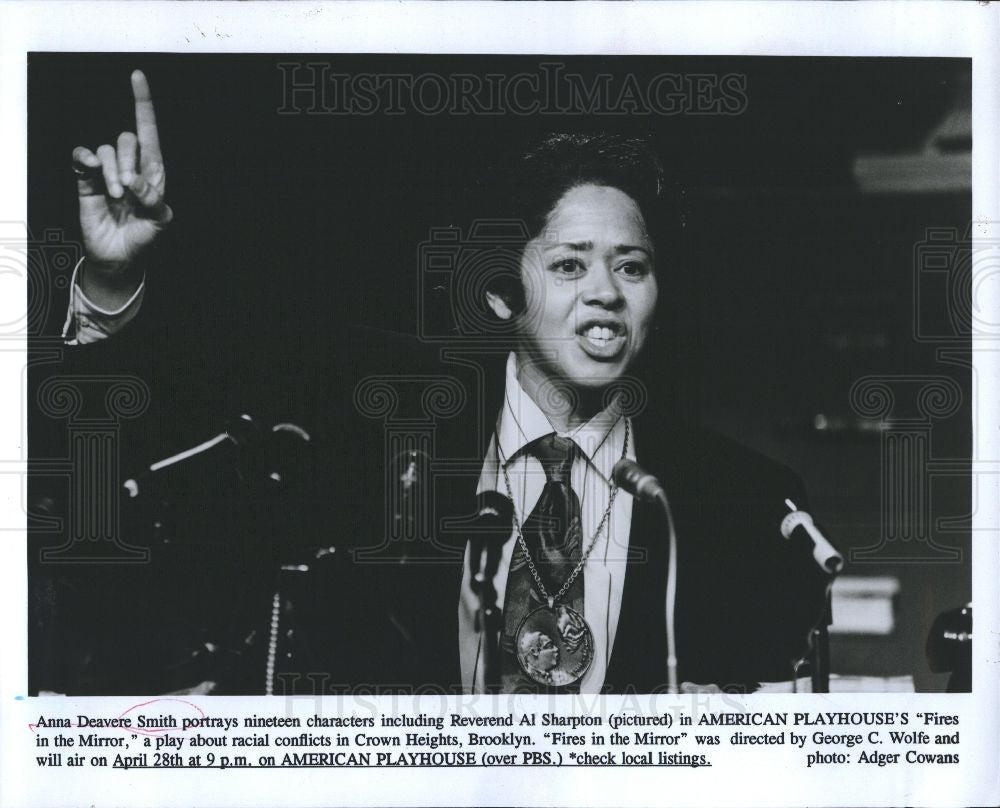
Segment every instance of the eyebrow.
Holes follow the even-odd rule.
[[[644,247],[637,245],[616,245],[613,251],[617,254],[625,254],[633,252],[641,252],[651,256],[651,251]]]
[[[594,246],[592,241],[582,241],[580,242],[564,242],[551,245],[548,249],[561,248],[569,248],[575,251],[585,252],[593,250]],[[651,256],[651,251],[644,247],[636,245],[617,245],[613,248],[613,252],[617,254],[625,254],[633,252],[641,252]]]

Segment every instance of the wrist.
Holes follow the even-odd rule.
[[[82,261],[78,271],[77,284],[86,297],[100,307],[106,309],[116,309],[125,304],[135,293],[143,281],[143,272],[135,263],[126,261],[116,262],[99,261],[88,257]]]
[[[128,285],[130,278],[136,274],[134,270],[134,261],[123,260],[116,261],[99,260],[86,255],[81,265],[81,277],[88,275],[103,285],[114,286]]]

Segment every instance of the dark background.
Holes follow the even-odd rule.
[[[412,334],[430,327],[447,334],[440,300],[421,312],[420,246],[434,227],[470,225],[484,168],[513,143],[538,132],[604,129],[651,135],[668,169],[686,186],[689,211],[683,243],[660,274],[670,274],[661,337],[670,340],[670,388],[686,414],[792,466],[807,482],[815,512],[844,551],[875,545],[879,540],[881,499],[879,434],[859,427],[848,400],[852,383],[868,374],[944,374],[956,379],[965,395],[962,408],[933,426],[933,456],[967,460],[971,443],[969,368],[939,362],[936,343],[914,339],[915,248],[930,226],[966,230],[971,217],[970,178],[952,183],[920,178],[904,191],[858,184],[854,161],[859,156],[962,152],[972,148],[964,132],[934,141],[934,131],[948,118],[968,116],[970,69],[968,60],[904,59],[396,56],[223,56],[32,54],[29,60],[29,216],[33,235],[57,228],[69,242],[78,238],[77,206],[69,156],[75,145],[114,144],[120,130],[135,128],[128,71],[141,66],[152,86],[167,173],[167,199],[177,215],[151,261],[144,317],[154,320],[159,349],[181,345],[171,373],[151,379],[154,401],[150,414],[131,424],[122,451],[123,474],[209,434],[221,419],[250,406],[289,417],[315,406],[329,383],[318,376],[332,335],[344,325],[360,324]],[[281,114],[284,77],[277,64],[296,61],[328,62],[333,73],[537,73],[539,63],[557,61],[581,75],[746,74],[747,109],[740,115],[474,116]],[[968,529],[933,535],[962,553],[958,563],[848,563],[847,574],[898,576],[897,627],[890,637],[835,636],[833,671],[884,675],[912,673],[920,690],[943,689],[945,677],[929,673],[922,646],[934,615],[971,599]],[[971,509],[968,480],[962,476],[934,485],[933,516],[966,516]],[[33,323],[36,352],[58,333],[64,315],[65,289],[56,287]],[[35,412],[30,423],[33,459],[60,455],[59,424]],[[817,429],[818,415],[845,428]],[[967,351],[967,333],[951,344]]]

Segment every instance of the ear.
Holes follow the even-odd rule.
[[[514,313],[509,300],[505,297],[493,291],[487,291],[486,296],[488,305],[500,320],[508,321],[512,318]]]

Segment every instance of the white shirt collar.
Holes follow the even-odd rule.
[[[624,438],[625,425],[617,398],[583,425],[566,432],[556,430],[535,402],[524,390],[517,377],[517,361],[515,353],[511,352],[507,358],[504,403],[497,421],[496,434],[501,461],[508,463],[531,442],[553,432],[572,439],[582,451],[582,455],[609,484],[614,466],[621,456]]]

